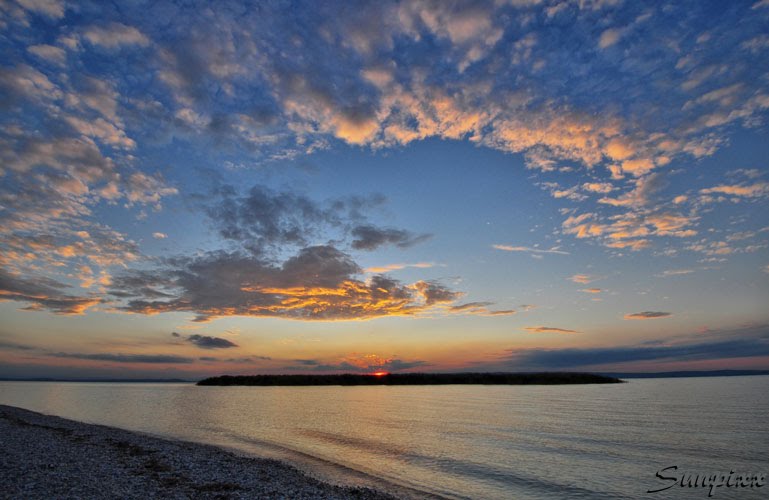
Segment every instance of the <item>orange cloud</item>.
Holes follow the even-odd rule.
[[[619,249],[629,248],[634,251],[638,251],[642,249],[648,248],[650,245],[650,241],[645,239],[641,239],[639,240],[623,240],[606,243],[606,246],[612,248],[621,248]]]
[[[609,158],[619,161],[624,160],[632,156],[635,152],[626,142],[620,139],[613,139],[607,143],[606,148],[606,153]]]
[[[365,271],[369,273],[386,273],[390,271],[401,270],[407,268],[419,268],[421,269],[434,267],[436,264],[429,262],[419,262],[414,264],[401,263],[391,264],[383,266],[375,266],[367,268]]]
[[[710,188],[700,190],[700,193],[705,194],[724,194],[745,197],[759,197],[769,195],[769,183],[765,182],[761,182],[751,185],[721,185]]]
[[[589,283],[598,279],[600,278],[593,276],[585,274],[576,274],[572,276],[568,279],[576,283],[585,284]]]
[[[525,330],[534,333],[557,333],[564,334],[579,333],[578,331],[574,330],[553,327],[541,326],[537,326],[535,327],[525,327]]]

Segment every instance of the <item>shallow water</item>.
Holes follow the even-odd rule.
[[[360,482],[358,472],[378,477],[397,485],[452,498],[504,499],[609,498],[708,498],[708,488],[673,487],[660,493],[646,493],[673,483],[654,476],[662,468],[676,466],[661,475],[750,473],[769,475],[769,376],[630,380],[627,384],[546,386],[197,387],[190,384],[151,384],[0,382],[0,403],[63,417],[181,439],[226,446],[245,452],[289,460],[329,480]],[[712,498],[769,498],[769,484],[761,488],[716,488]]]

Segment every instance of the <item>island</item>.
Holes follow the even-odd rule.
[[[363,385],[367,386],[378,385],[453,385],[457,384],[494,385],[546,385],[623,383],[621,379],[598,374],[563,372],[516,373],[499,372],[493,373],[401,373],[397,374],[382,372],[367,374],[334,374],[328,375],[310,374],[288,375],[245,375],[237,376],[225,375],[207,378],[198,382],[198,386],[352,386]]]

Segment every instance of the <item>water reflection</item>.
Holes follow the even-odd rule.
[[[768,472],[769,428],[765,422],[769,403],[769,377],[718,378],[637,380],[622,385],[550,386],[197,387],[188,384],[0,383],[0,402],[46,413],[165,436],[226,446],[250,453],[288,459],[327,478],[362,480],[354,471],[381,477],[394,483],[453,498],[653,498],[645,490],[660,486],[654,473],[673,464],[693,473]],[[718,498],[760,498],[758,491],[718,489]],[[677,498],[705,498],[707,492],[679,488],[673,492]]]

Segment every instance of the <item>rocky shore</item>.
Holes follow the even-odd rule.
[[[207,445],[166,440],[110,427],[91,425],[8,406],[0,405],[0,435],[2,439],[0,450],[0,498],[14,499],[137,498],[219,499],[228,498],[310,499],[388,499],[395,498],[371,489],[330,485],[309,477],[291,466],[274,460],[244,457]]]

